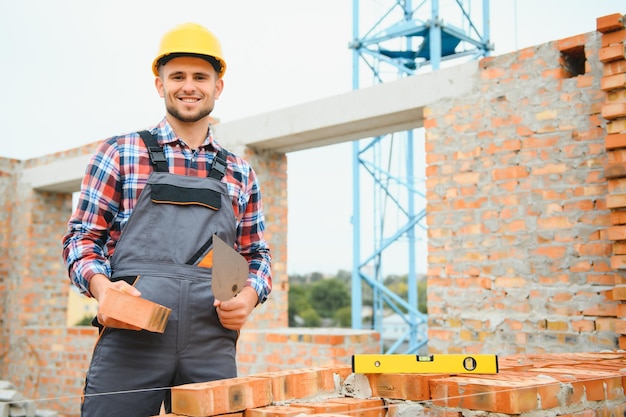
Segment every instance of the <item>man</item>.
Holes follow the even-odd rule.
[[[164,35],[159,53],[153,63],[156,89],[165,102],[166,116],[160,123],[148,131],[112,137],[101,143],[86,170],[77,207],[68,223],[68,231],[63,239],[63,254],[72,282],[85,294],[101,302],[107,288],[113,287],[173,309],[163,334],[138,329],[98,313],[97,318],[101,331],[86,378],[81,414],[86,417],[112,416],[145,417],[157,415],[164,400],[169,413],[169,386],[236,377],[235,347],[239,331],[256,305],[265,301],[271,290],[270,252],[264,237],[264,218],[259,185],[254,171],[244,159],[223,149],[210,133],[209,116],[223,89],[226,65],[218,39],[204,27],[189,23],[177,27]],[[211,248],[211,239],[214,234],[237,249],[249,262],[248,282],[239,294],[229,300],[216,300],[211,289],[211,267],[199,266]]]

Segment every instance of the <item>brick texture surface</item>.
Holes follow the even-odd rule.
[[[608,189],[607,202],[607,208],[611,209],[611,223],[607,235],[609,239],[613,240],[613,254],[610,259],[610,267],[617,271],[626,270],[626,255],[623,249],[626,244],[626,237],[622,236],[620,230],[625,222],[624,215],[626,211],[622,200],[626,178],[626,174],[622,169],[616,168],[626,166],[626,149],[621,142],[626,124],[626,61],[620,55],[620,49],[626,50],[625,37],[624,16],[610,15],[598,20],[598,28],[602,33],[602,46],[600,59],[604,63],[603,76],[601,80],[601,89],[607,93],[606,99],[602,107],[601,114],[607,121],[607,138],[604,143],[607,154]],[[596,329],[614,331],[618,336],[618,346],[623,347],[623,336],[626,332],[626,326],[621,318],[620,309],[625,304],[622,280],[616,282],[611,295],[613,300],[619,303],[616,315],[620,317],[601,322],[596,321]],[[602,56],[602,51],[613,51]],[[615,237],[615,227],[618,232]],[[595,392],[590,387],[589,392]]]
[[[618,179],[626,175],[621,149],[625,100],[620,98],[624,74],[617,55],[602,55],[604,33],[594,32],[482,60],[474,94],[429,105],[424,117],[431,127],[426,130],[427,174],[427,220],[429,228],[428,275],[429,351],[442,353],[479,352],[507,354],[617,348],[617,336],[597,337],[607,329],[602,319],[613,316],[620,302],[611,296],[612,283],[600,277],[612,270],[620,276],[626,265],[620,255],[612,256],[613,243],[626,238],[622,224],[611,225],[612,211],[626,207],[626,193]],[[585,52],[585,73],[577,76],[559,74],[560,54],[574,50]],[[622,30],[615,16],[597,21],[606,34]],[[623,54],[623,37],[612,35],[608,42]],[[604,73],[604,65],[611,65],[610,76]],[[613,102],[607,102],[608,93],[615,95]],[[616,181],[607,183],[608,172]],[[516,410],[513,398],[509,410]]]
[[[99,312],[107,316],[133,326],[153,332],[164,333],[171,310],[171,309],[140,297],[136,297],[119,290],[112,288],[108,288],[99,304]],[[106,326],[108,322],[102,322]]]
[[[578,410],[576,415],[622,415],[608,413],[625,409],[626,353],[622,352],[511,355],[500,358],[501,370],[495,375],[467,375],[371,374],[359,375],[364,383],[358,389],[347,389],[354,374],[348,374],[341,368],[320,368],[307,370],[307,380],[324,380],[330,372],[336,382],[333,390],[322,389],[316,396],[305,397],[301,390],[274,389],[285,385],[285,374],[280,372],[262,374],[210,383],[181,386],[186,392],[185,401],[186,413],[174,410],[176,415],[197,417],[230,415],[240,412],[245,416],[321,416],[392,417],[430,415],[442,416],[483,415],[495,412],[499,416],[569,415],[570,410]],[[232,403],[232,396],[247,391],[258,391],[258,394],[249,394],[249,402],[253,397],[263,399],[258,406],[246,409],[241,401]],[[173,398],[177,398],[175,387]]]

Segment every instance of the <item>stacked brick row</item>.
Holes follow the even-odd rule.
[[[545,415],[566,417],[585,416],[616,416],[626,414],[626,397],[623,392],[626,381],[626,352],[604,352],[600,353],[579,353],[516,355],[499,358],[499,372],[495,374],[354,374],[349,367],[326,367],[257,374],[246,377],[183,385],[172,388],[172,417],[314,417],[384,417],[435,416],[458,417],[472,415],[489,415],[527,417]]]
[[[624,15],[619,14],[611,14],[597,19],[597,29],[602,35],[601,43],[602,47],[599,53],[599,58],[603,65],[603,76],[601,80],[601,88],[606,94],[606,100],[602,107],[602,116],[607,120],[605,145],[608,159],[605,171],[608,183],[607,206],[611,211],[611,225],[608,230],[608,238],[614,242],[611,260],[611,267],[616,270],[626,270],[626,264],[626,32]],[[613,291],[613,299],[621,301],[617,314],[619,320],[615,323],[616,331],[619,335],[619,348],[626,348],[626,279],[618,278]]]

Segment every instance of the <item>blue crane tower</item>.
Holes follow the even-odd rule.
[[[425,188],[424,133],[422,128],[353,142],[353,212],[352,327],[361,330],[366,324],[381,333],[381,351],[387,353],[397,352],[416,353],[425,347],[427,340],[427,315],[418,309],[418,298],[426,295],[418,293],[418,273],[426,273],[426,207]],[[477,11],[473,9],[471,0],[421,0],[414,6],[412,0],[353,0],[353,39],[349,46],[353,52],[353,90],[440,68],[445,65],[487,56],[491,48],[489,36],[489,0],[481,0]],[[391,288],[384,282],[390,270],[403,270],[407,275],[406,289]],[[371,319],[364,319],[363,308],[371,302],[372,311]],[[393,324],[384,323],[390,316],[400,320]],[[371,74],[368,82],[362,80],[361,72]],[[362,32],[359,25],[368,22],[367,30]]]

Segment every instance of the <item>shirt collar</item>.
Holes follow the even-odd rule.
[[[156,134],[158,142],[161,146],[168,144],[172,144],[177,143],[179,139],[174,132],[172,127],[166,119],[165,116],[151,131],[151,133]],[[218,150],[222,148],[217,141],[213,137],[210,126],[205,140],[201,146],[206,149],[211,150],[209,149]]]

